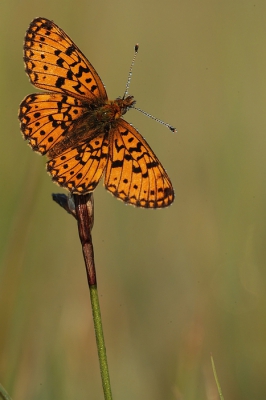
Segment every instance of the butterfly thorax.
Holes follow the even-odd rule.
[[[81,142],[96,136],[104,132],[107,133],[116,127],[118,119],[128,111],[135,103],[132,96],[128,96],[124,99],[119,98],[113,101],[108,101],[103,104],[98,104],[94,108],[91,104],[87,106],[87,110],[82,115],[71,127],[70,129],[65,132],[65,137],[59,142],[54,145],[47,154],[50,159],[61,154],[68,149],[73,147]]]

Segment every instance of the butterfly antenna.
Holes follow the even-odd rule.
[[[138,42],[135,46],[135,52],[131,64],[130,68],[127,82],[125,92],[123,98],[124,100],[128,94],[128,90],[130,85],[132,74],[132,72],[136,57],[138,53],[139,46]],[[169,124],[164,122],[161,120],[142,110],[132,105],[131,108],[133,108],[147,116],[152,119],[158,122],[163,125],[167,126],[173,133],[177,132],[176,128],[175,128]]]
[[[144,111],[134,106],[130,108],[133,108],[147,116],[152,119],[163,125],[168,127],[171,131],[175,133],[177,132],[176,128],[175,128],[169,124],[159,119]]]
[[[123,98],[124,100],[125,98],[128,94],[128,90],[129,88],[132,75],[132,72],[136,57],[138,52],[139,46],[138,42],[135,46],[135,51],[133,59],[131,63],[131,64],[130,68],[127,82],[125,92]]]

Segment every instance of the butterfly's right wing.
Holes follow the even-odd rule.
[[[105,186],[111,193],[123,201],[139,207],[150,208],[161,208],[169,206],[174,200],[174,192],[172,184],[167,174],[162,165],[148,144],[136,129],[123,119],[119,119],[115,128],[111,130],[109,138],[109,151],[105,177]]]
[[[33,85],[44,90],[59,92],[74,96],[74,97],[89,101],[94,101],[97,99],[107,100],[107,95],[103,84],[98,74],[91,64],[79,49],[63,30],[57,26],[54,22],[44,18],[36,18],[31,23],[26,33],[24,47],[24,58],[26,71]]]

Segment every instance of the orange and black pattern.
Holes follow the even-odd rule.
[[[105,172],[104,184],[107,190],[124,202],[137,206],[149,208],[161,208],[170,205],[174,199],[174,191],[169,177],[158,159],[140,133],[121,117],[136,103],[132,96],[112,101],[108,100],[105,88],[99,76],[91,64],[64,31],[51,21],[44,18],[35,18],[26,33],[24,48],[25,68],[32,84],[46,92],[27,96],[20,105],[19,117],[23,135],[33,150],[48,156],[47,169],[53,180],[73,193],[85,194],[94,190]]]

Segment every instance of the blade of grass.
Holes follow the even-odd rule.
[[[0,385],[0,399],[7,400],[12,400],[11,398],[1,384]]]
[[[212,355],[211,356],[211,360],[213,372],[214,376],[218,391],[220,399],[223,400],[224,400],[223,394],[222,393],[221,386],[220,386],[216,370],[214,362]]]

